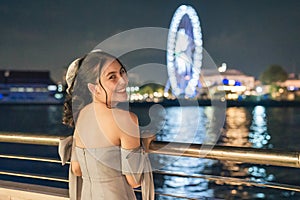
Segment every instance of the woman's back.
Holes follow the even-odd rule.
[[[100,104],[93,103],[88,105],[83,109],[81,111],[78,118],[76,125],[76,130],[75,134],[76,140],[76,145],[82,148],[94,148],[116,146],[121,146],[120,139],[120,131],[115,121],[113,111]]]
[[[128,183],[124,175],[122,175],[121,160],[119,129],[115,121],[112,110],[97,104],[93,103],[88,105],[83,109],[81,111],[76,124],[76,152],[81,169],[84,182],[82,192],[82,199],[96,200],[103,199],[136,199],[132,188]]]

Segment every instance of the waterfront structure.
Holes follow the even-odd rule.
[[[292,78],[290,78],[285,81],[281,83],[278,83],[278,85],[282,88],[280,89],[279,90],[279,94],[283,96],[287,100],[295,100],[299,98],[300,94],[300,79]],[[283,88],[286,88],[286,93],[285,90]]]
[[[0,70],[0,103],[61,103],[63,97],[62,93],[62,86],[59,86],[52,81],[50,77],[50,73],[47,71],[30,71],[8,70]]]
[[[226,93],[226,98],[229,99],[236,99],[240,97],[242,95],[250,93],[250,91],[255,91],[255,77],[247,75],[238,70],[234,69],[226,69],[228,68],[223,66],[227,64],[222,64],[217,74],[215,70],[209,69],[202,69],[201,79],[200,80],[203,86],[214,92],[218,92],[222,91]]]
[[[300,80],[298,79],[290,79],[286,80],[286,81],[279,84],[280,86],[285,87],[290,91],[295,91],[300,89]]]
[[[199,77],[199,82],[201,87],[196,88],[196,98],[201,99],[208,99],[212,98],[211,95],[219,96],[225,94],[225,98],[234,100],[240,98],[244,98],[247,96],[257,96],[265,94],[269,92],[269,87],[260,85],[257,81],[254,76],[250,76],[245,74],[238,70],[234,69],[225,69],[220,71],[213,69],[202,68],[201,73]],[[130,91],[130,102],[139,101],[152,101],[157,102],[162,100],[163,98],[162,90],[164,91],[164,97],[168,99],[175,99],[175,97],[167,93],[171,86],[167,84],[164,89],[160,89],[152,84],[149,84],[140,88],[138,87],[134,87],[128,88],[128,92]],[[174,95],[178,98],[182,97]]]

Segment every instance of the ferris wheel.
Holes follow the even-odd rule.
[[[167,48],[167,66],[169,78],[166,88],[168,90],[171,86],[172,92],[177,98],[183,96],[188,98],[196,96],[196,89],[200,84],[199,80],[200,72],[202,64],[202,53],[203,49],[202,44],[202,37],[199,19],[197,14],[195,10],[190,6],[185,5],[181,5],[175,12],[171,22],[169,31],[168,35]]]

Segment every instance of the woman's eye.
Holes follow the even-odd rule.
[[[116,77],[117,76],[113,75],[108,78],[110,79],[115,79]]]
[[[126,70],[124,68],[120,70],[120,74],[125,74],[126,72]]]

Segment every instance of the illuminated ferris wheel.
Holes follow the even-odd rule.
[[[200,72],[202,64],[202,37],[199,19],[195,10],[191,6],[181,5],[175,12],[171,22],[169,31],[168,35],[167,50],[167,64],[169,79],[166,88],[167,91],[171,86],[173,94],[178,97],[184,96],[189,98],[196,96],[196,89],[200,84],[199,80]]]

